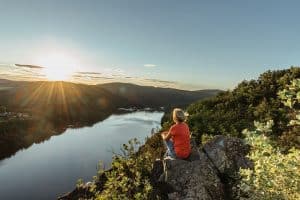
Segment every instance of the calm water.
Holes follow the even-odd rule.
[[[135,137],[144,142],[145,137],[150,135],[151,129],[159,126],[163,112],[135,112],[133,113],[118,115],[112,115],[107,119],[94,125],[93,127],[86,127],[78,129],[67,129],[65,133],[61,135],[51,137],[51,139],[42,143],[33,145],[29,148],[18,152],[10,158],[0,161],[0,179],[1,183],[0,190],[0,199],[6,200],[15,199],[13,200],[36,199],[40,200],[45,199],[55,199],[60,195],[72,190],[80,177],[89,182],[96,173],[97,164],[101,159],[108,167],[111,161],[112,151],[117,152],[122,144]]]

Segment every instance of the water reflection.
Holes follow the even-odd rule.
[[[150,134],[152,128],[160,125],[160,121],[163,114],[162,112],[136,112],[134,113],[119,115],[113,115],[102,122],[93,125],[95,126],[76,129],[67,129],[65,133],[61,135],[51,137],[50,139],[39,144],[34,144],[26,150],[22,150],[18,152],[13,156],[7,159],[0,161],[0,180],[3,183],[0,188],[0,199],[54,199],[58,196],[68,191],[72,190],[79,177],[85,180],[89,180],[95,175],[98,161],[102,159],[107,167],[111,161],[112,151],[117,152],[123,143],[125,143],[131,138],[135,137],[142,141],[146,136]]]

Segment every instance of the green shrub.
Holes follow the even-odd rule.
[[[287,128],[283,133],[280,138],[280,143],[284,145],[283,146],[287,147],[287,149],[294,146],[298,148],[300,148],[300,79],[295,79],[291,81],[291,83],[286,85],[285,89],[282,90],[278,92],[278,95],[281,100],[281,101],[288,109],[289,123]]]
[[[300,150],[293,148],[289,150],[287,154],[283,154],[280,149],[274,146],[269,138],[264,135],[264,133],[269,132],[273,122],[271,121],[265,124],[256,123],[257,130],[253,131],[245,130],[244,132],[246,142],[253,146],[249,156],[254,163],[254,170],[246,169],[241,169],[240,173],[243,178],[239,186],[242,192],[248,196],[250,200],[254,200],[265,199],[269,200],[284,199],[291,200],[300,199]]]
[[[96,200],[119,199],[129,200],[136,199],[148,199],[152,191],[152,187],[150,183],[150,174],[152,166],[152,161],[148,152],[144,152],[141,154],[137,155],[136,151],[140,143],[135,139],[130,140],[128,145],[126,144],[123,145],[122,155],[114,155],[112,163],[112,170],[106,171],[104,172],[107,178],[107,180],[104,186],[104,190],[96,196]]]

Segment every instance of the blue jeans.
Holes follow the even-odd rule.
[[[165,145],[166,145],[167,149],[165,156],[169,156],[175,159],[176,159],[176,154],[174,150],[174,146],[172,141],[170,140],[166,140],[168,141],[164,141]]]

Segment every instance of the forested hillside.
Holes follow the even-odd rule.
[[[186,106],[198,100],[214,96],[222,91],[214,89],[209,89],[194,91],[190,91],[182,90],[171,88],[161,88],[150,86],[142,86],[133,84],[125,83],[109,83],[105,84],[101,84],[97,86],[104,89],[113,94],[125,99],[132,105],[143,107],[151,106],[152,107],[158,107],[162,106],[168,109],[168,108],[176,106]]]
[[[273,120],[274,124],[272,131],[271,137],[282,144],[290,146],[297,145],[296,135],[299,130],[293,127],[287,126],[293,114],[290,108],[284,105],[279,97],[279,92],[284,89],[295,79],[300,78],[300,67],[291,67],[290,69],[274,71],[268,71],[260,75],[257,80],[244,81],[239,84],[233,90],[220,93],[216,96],[209,99],[203,100],[192,104],[186,109],[190,116],[189,117],[188,122],[192,131],[199,142],[203,134],[214,135],[228,135],[242,137],[242,130],[246,128],[254,128],[253,122],[256,121],[265,122],[269,120]],[[166,128],[172,122],[169,115],[166,115],[164,119],[165,125]],[[297,103],[294,108],[300,108]]]

